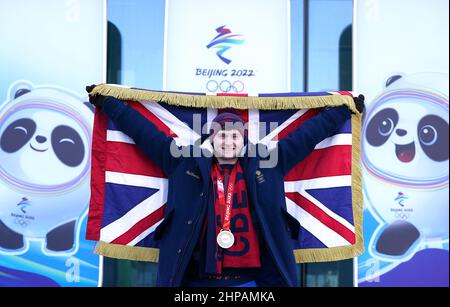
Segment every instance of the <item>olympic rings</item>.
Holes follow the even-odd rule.
[[[219,82],[215,80],[209,80],[206,84],[206,88],[208,92],[212,92],[213,93],[218,92],[227,93],[231,92],[232,93],[240,93],[244,91],[245,87],[244,83],[242,81],[238,80],[231,82],[227,80],[223,80]]]
[[[23,227],[27,227],[29,223],[26,220],[17,218],[15,219],[15,223]]]
[[[403,220],[405,220],[409,218],[409,214],[401,212],[400,214],[400,212],[396,212],[395,215],[396,218]]]

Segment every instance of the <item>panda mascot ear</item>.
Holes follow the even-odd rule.
[[[27,89],[19,89],[19,90],[15,92],[14,96],[14,100],[15,99],[29,92],[31,92],[31,90]]]
[[[403,78],[403,75],[398,74],[394,74],[396,75],[393,75],[387,78],[386,83],[385,81],[385,85],[386,89],[388,87],[395,82],[400,79]]]
[[[30,82],[22,80],[20,80],[11,85],[9,89],[9,96],[11,100],[15,99],[23,95],[32,91],[33,87],[33,86]]]

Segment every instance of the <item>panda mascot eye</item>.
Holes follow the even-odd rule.
[[[392,132],[394,127],[394,123],[392,119],[390,118],[386,118],[386,119],[382,121],[378,128],[378,131],[380,135],[385,136],[389,136]]]
[[[10,124],[5,130],[1,136],[0,141],[0,148],[4,151],[8,153],[13,153],[17,151],[23,147],[31,138],[34,134],[36,130],[36,123],[31,119],[27,118],[23,118],[15,121]]]
[[[366,138],[369,144],[373,146],[380,146],[384,144],[392,133],[394,129],[398,122],[399,118],[397,111],[391,108],[387,108],[380,111],[371,119],[367,126],[366,134]]]
[[[434,115],[427,115],[420,120],[418,124],[417,131],[419,140],[422,148],[427,156],[431,159],[435,161],[443,161],[448,160],[449,156],[449,124],[445,120],[438,116]]]
[[[422,127],[419,132],[419,139],[424,145],[429,146],[435,144],[437,140],[437,133],[436,129],[433,126],[429,125],[425,125],[427,126]]]
[[[51,140],[53,149],[56,155],[60,161],[68,166],[75,167],[79,165],[83,160],[85,151],[83,142],[81,138],[77,132],[72,128],[68,126],[62,125],[57,127],[52,131]]]

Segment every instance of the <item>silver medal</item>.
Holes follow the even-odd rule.
[[[235,239],[234,240],[234,235],[228,230],[221,230],[217,236],[217,242],[220,247],[226,249],[230,248],[234,243]]]

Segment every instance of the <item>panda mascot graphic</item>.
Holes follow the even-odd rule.
[[[29,249],[30,241],[41,241],[43,253],[50,255],[67,254],[75,253],[78,247],[77,234],[79,230],[80,218],[87,210],[89,198],[90,152],[91,137],[93,121],[93,112],[81,97],[67,90],[51,86],[34,87],[30,82],[18,81],[10,87],[6,103],[0,104],[0,253],[13,254],[25,253]]]
[[[449,128],[448,75],[436,73],[419,73],[408,76],[395,75],[387,79],[385,91],[373,101],[366,115],[363,126],[362,153],[364,192],[371,214],[380,222],[369,242],[369,251],[373,257],[387,261],[411,259],[416,251],[429,247],[442,248],[448,243],[449,217],[448,173],[449,169]]]

